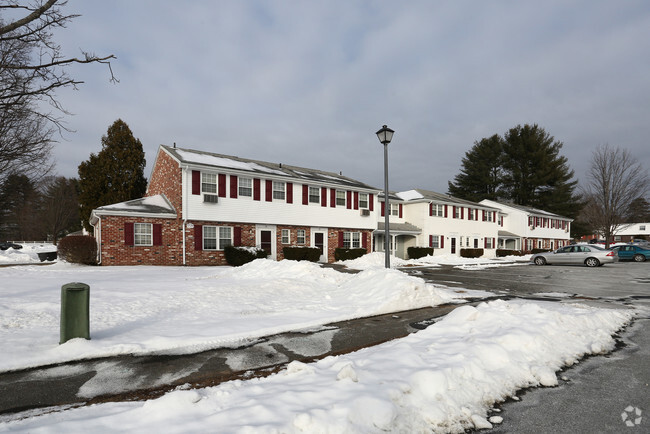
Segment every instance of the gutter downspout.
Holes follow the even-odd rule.
[[[100,237],[95,236],[96,242],[98,239],[97,265],[101,265],[102,260],[101,227],[101,216],[95,216],[97,217],[97,221],[96,225],[90,224],[92,225],[94,229],[94,233]]]
[[[183,194],[181,207],[182,207],[181,211],[183,219],[182,228],[182,266],[188,265],[186,263],[186,234],[187,212],[186,214],[187,202],[186,198],[187,194],[187,182],[183,183],[183,179],[188,179],[186,178],[188,168],[187,166],[183,168],[182,181],[182,187],[185,183],[185,194]]]

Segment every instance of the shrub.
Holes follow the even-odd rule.
[[[59,257],[70,263],[74,263],[90,265],[97,265],[97,244],[96,240],[93,236],[83,235],[85,236],[76,235],[63,237],[59,242],[57,248]]]
[[[511,256],[522,256],[525,254],[521,251],[517,250],[501,249],[497,249],[496,252],[496,256],[498,257]]]
[[[465,249],[461,249],[460,252],[460,256],[466,258],[478,258],[484,255],[484,249],[480,248],[467,248]]]
[[[256,247],[226,246],[224,249],[224,255],[228,264],[234,266],[240,266],[259,258],[265,258],[269,255],[265,250]]]
[[[367,253],[366,249],[362,248],[335,248],[335,260],[338,261],[350,260],[358,258],[366,254]]]
[[[535,254],[540,253],[550,252],[552,250],[546,249],[532,249],[531,252],[531,254]]]
[[[431,247],[408,247],[407,249],[408,257],[411,259],[418,259],[429,255],[433,256],[434,249]]]
[[[313,262],[318,262],[321,255],[321,250],[317,247],[284,247],[283,250],[284,258],[288,260],[294,260],[298,261],[305,260]]]

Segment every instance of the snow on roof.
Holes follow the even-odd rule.
[[[400,192],[396,193],[398,197],[405,201],[420,199],[424,198],[425,197],[416,190],[407,190],[409,191]]]
[[[286,174],[282,171],[273,169],[251,162],[238,161],[230,158],[202,153],[190,152],[177,148],[176,153],[180,156],[183,161],[213,166],[251,171],[258,171],[283,175]]]
[[[175,216],[176,211],[166,198],[162,195],[156,195],[132,200],[99,207],[93,211],[97,214],[109,214],[113,212],[122,212],[154,214],[174,214]]]

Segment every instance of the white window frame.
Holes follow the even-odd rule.
[[[453,218],[456,219],[460,219],[460,207],[458,206],[453,206]]]
[[[280,200],[284,201],[286,197],[286,183],[281,181],[273,181],[272,184],[272,194],[273,200]]]
[[[444,215],[444,205],[440,204],[432,204],[432,216],[437,217],[443,217]]]
[[[359,208],[362,209],[369,209],[369,194],[367,193],[361,193],[360,191],[359,196]]]
[[[343,232],[343,248],[362,248],[361,239],[361,232]]]
[[[282,229],[281,232],[281,243],[286,245],[290,244],[290,230],[288,229]]]
[[[218,241],[219,245],[219,250],[224,250],[224,248],[228,246],[233,245],[233,228],[228,226],[219,226],[219,237]]]
[[[340,206],[345,207],[346,205],[346,191],[342,190],[336,190],[336,206]]]
[[[399,216],[399,203],[394,203],[390,202],[389,204],[390,208],[390,214],[388,215],[395,216]]]
[[[432,243],[431,247],[435,249],[441,248],[440,247],[440,236],[438,235],[432,235]]]
[[[322,188],[318,187],[309,186],[308,195],[308,203],[312,203],[319,204],[321,203],[321,199],[320,195],[321,193],[321,189]]]
[[[306,244],[306,230],[302,229],[298,229],[296,232],[296,240],[297,244],[303,245]]]
[[[484,248],[490,249],[495,248],[492,245],[492,238],[490,237],[486,237],[486,241],[485,245],[486,247]]]
[[[153,246],[153,227],[152,223],[134,223],[134,229],[133,227],[134,235],[134,246]]]
[[[238,197],[248,197],[252,198],[253,194],[253,182],[252,178],[240,177],[238,181]]]
[[[218,190],[217,189],[217,174],[205,172],[201,172],[201,189],[202,193],[211,193],[216,194]]]
[[[203,238],[203,250],[214,251],[219,251],[224,250],[225,247],[233,244],[233,228],[229,226],[206,226],[203,226],[202,236]]]

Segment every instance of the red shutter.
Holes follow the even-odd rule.
[[[193,170],[192,173],[192,194],[195,195],[199,195],[201,191],[201,178],[200,171]]]
[[[194,225],[194,238],[195,250],[197,251],[201,251],[202,249],[202,226],[200,225]]]
[[[482,210],[483,219],[481,220],[486,221],[486,211],[484,210]]]
[[[385,216],[385,202],[381,202],[381,215],[382,217]]]
[[[448,206],[446,205],[444,205],[444,217],[447,218],[448,216]]]
[[[253,181],[254,190],[253,193],[253,199],[259,201],[261,198],[261,180],[257,178],[256,177]]]
[[[444,247],[444,236],[441,235],[440,238],[440,248],[443,249]]]
[[[464,219],[464,207],[461,207],[460,210],[460,218],[463,219]]]
[[[344,247],[344,235],[343,231],[339,231],[338,236],[338,247],[340,248]]]
[[[494,211],[492,212],[493,216],[492,221],[495,222],[496,222],[496,212]]]
[[[236,175],[231,175],[230,178],[230,197],[233,198],[237,198],[238,196],[238,179]]]
[[[492,238],[492,248],[496,248],[496,245],[495,238]]]
[[[347,209],[351,209],[352,207],[352,193],[351,191],[347,191]]]
[[[321,205],[322,207],[326,207],[327,205],[327,188],[325,187],[321,187]]]
[[[162,224],[153,224],[153,245],[156,246],[161,246],[162,244]]]
[[[369,211],[374,211],[374,196],[373,194],[369,194]]]
[[[429,247],[433,247],[433,235],[429,235]]]
[[[434,204],[430,203],[429,208],[429,216],[433,216],[433,205]]]
[[[399,205],[399,209],[398,213],[399,213],[398,217],[401,218],[402,218],[403,214],[403,204],[400,203]]]
[[[358,192],[354,192],[354,196],[353,205],[354,209],[357,210],[359,209],[359,194]]]
[[[226,175],[224,174],[218,174],[218,196],[221,197],[226,197]]]
[[[484,238],[484,248],[487,248],[487,238]]]
[[[293,203],[293,183],[288,182],[287,184],[286,182],[286,197],[287,203]]]
[[[362,241],[362,247],[365,249],[367,249],[368,245],[368,240],[367,238],[368,234],[366,233],[361,233]]]
[[[241,246],[241,240],[242,232],[242,228],[238,226],[236,226],[234,227],[233,242],[234,246]]]
[[[336,207],[336,189],[332,188],[330,190],[330,207]]]
[[[128,223],[124,223],[124,239],[125,245],[132,246],[134,245],[134,223],[130,223],[126,222]]]
[[[453,206],[452,218],[456,218],[456,206]]]
[[[266,200],[267,202],[271,202],[272,200],[273,188],[272,181],[270,180],[266,180],[265,183],[265,190]]]
[[[309,189],[308,185],[303,184],[302,190],[303,192],[303,202],[302,200],[303,205],[308,205],[309,203]]]

